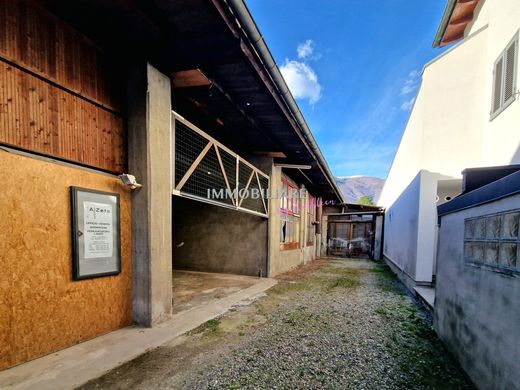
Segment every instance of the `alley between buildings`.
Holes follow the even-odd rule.
[[[173,389],[288,388],[425,389],[460,389],[473,388],[449,353],[444,348],[431,327],[429,316],[419,308],[388,268],[380,262],[361,260],[319,260],[281,276],[280,282],[252,304],[235,307],[225,315],[208,322],[168,344],[127,363],[104,376],[83,386],[82,389]]]

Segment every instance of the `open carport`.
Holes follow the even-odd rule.
[[[269,185],[269,177],[264,173],[178,114],[172,113],[172,126],[174,133],[174,172],[172,208],[173,221],[172,236],[173,301],[174,311],[190,307],[202,301],[223,296],[254,284],[251,277],[263,277],[267,276],[268,241],[268,207],[266,195]]]

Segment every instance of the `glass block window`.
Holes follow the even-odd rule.
[[[515,210],[502,213],[478,217],[465,220],[464,243],[464,258],[466,262],[481,264],[500,269],[514,270],[520,272],[520,238],[519,234],[520,210]]]

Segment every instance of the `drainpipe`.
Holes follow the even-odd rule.
[[[245,32],[264,66],[274,83],[280,94],[290,110],[304,137],[307,141],[316,157],[319,163],[325,171],[329,183],[336,193],[341,204],[345,202],[341,191],[337,185],[334,177],[301,112],[267,46],[259,30],[243,0],[225,0],[231,10],[239,22],[241,29]]]

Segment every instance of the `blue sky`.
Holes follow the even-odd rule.
[[[440,49],[432,49],[431,45],[445,6],[445,0],[245,0],[251,12],[303,113],[335,176],[365,175],[385,178],[398,145],[419,85],[421,70],[427,62],[442,53]]]

